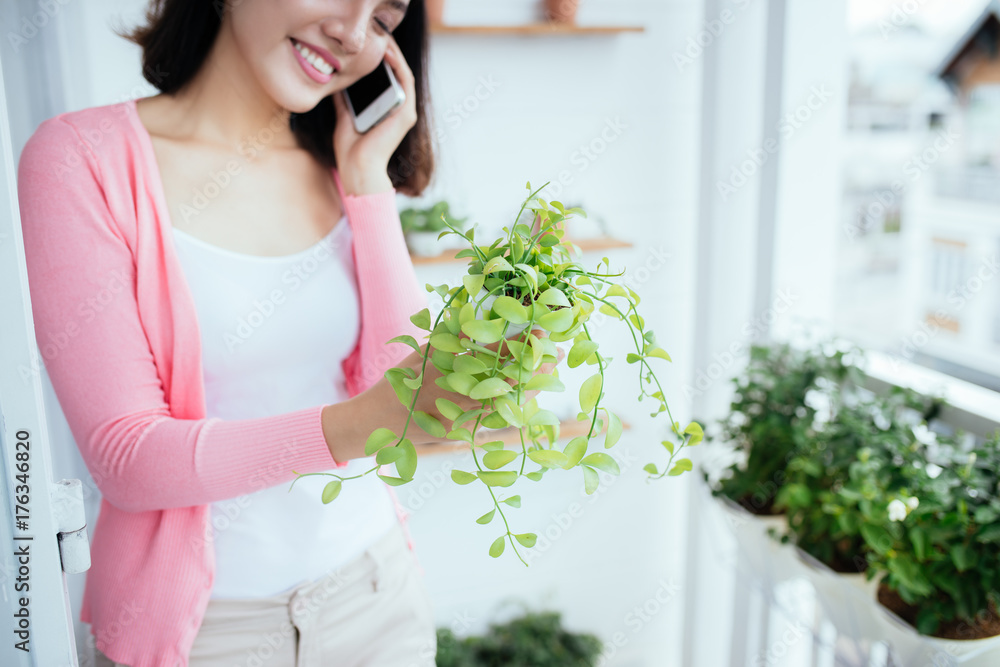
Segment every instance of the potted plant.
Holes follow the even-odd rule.
[[[486,246],[475,244],[474,227],[463,234],[445,219],[446,233],[462,237],[470,245],[457,253],[456,258],[469,258],[468,268],[459,285],[426,286],[443,301],[441,310],[433,319],[427,307],[410,317],[414,325],[427,332],[424,346],[407,334],[389,339],[412,347],[420,359],[419,368],[392,368],[384,372],[398,399],[410,411],[401,434],[379,427],[367,439],[365,451],[377,464],[357,477],[374,472],[390,486],[411,482],[418,465],[414,443],[406,436],[409,428],[417,428],[435,438],[468,442],[476,469],[451,471],[451,479],[460,486],[478,481],[487,487],[492,505],[476,522],[485,526],[498,517],[505,529],[489,546],[489,555],[499,558],[508,542],[521,562],[517,546],[532,548],[537,535],[512,531],[505,510],[521,507],[519,494],[498,500],[496,491],[510,487],[522,477],[538,483],[549,471],[580,469],[586,494],[592,494],[599,485],[598,470],[619,475],[618,463],[605,450],[615,445],[622,433],[622,422],[605,401],[605,374],[613,359],[603,353],[587,325],[595,309],[627,327],[634,348],[625,361],[636,366],[640,390],[638,401],[651,397],[657,404],[650,417],[666,412],[673,437],[661,441],[666,461],[661,471],[655,462],[643,467],[653,480],[692,470],[691,460],[677,456],[687,447],[700,443],[703,429],[696,421],[683,427],[673,419],[652,363],[671,360],[638,310],[639,296],[610,271],[606,256],[593,272],[570,258],[561,223],[568,217],[586,212],[543,200],[527,183],[529,193],[514,221],[526,210],[533,212],[538,232],[519,222],[503,228],[505,235]],[[579,387],[577,420],[588,424],[588,432],[558,447],[560,422],[556,415],[525,396],[525,391],[565,391],[557,373],[535,373],[543,363],[558,363],[555,343],[572,343],[565,360],[570,367],[592,366],[597,368]],[[448,399],[437,399],[434,412],[415,409],[429,361],[441,375],[434,380],[442,388],[479,401],[479,408],[465,411]],[[477,434],[482,427],[516,429],[520,441],[515,449],[507,449],[501,440],[479,444]],[[321,472],[336,478],[327,484],[321,497],[324,503],[335,499],[345,478],[335,473]],[[607,427],[599,450],[591,451],[592,444]],[[381,471],[382,466],[395,466],[396,476]]]
[[[854,385],[846,385],[844,395],[834,402],[835,410],[825,422],[818,421],[797,436],[803,438],[787,468],[787,480],[777,495],[776,506],[785,508],[788,518],[788,534],[783,538],[793,544],[797,554],[808,566],[806,573],[830,619],[842,634],[857,639],[871,639],[870,601],[878,582],[876,571],[868,567],[868,548],[861,534],[867,527],[862,509],[878,492],[871,480],[877,480],[878,489],[889,489],[895,492],[908,487],[915,462],[920,459],[920,447],[913,435],[912,425],[916,420],[923,424],[936,413],[939,404],[924,399],[911,391],[895,389],[886,397],[864,397]]]
[[[444,220],[451,217],[448,201],[441,200],[427,208],[420,208],[410,207],[400,211],[400,221],[409,250],[412,254],[420,256],[436,256],[443,250],[461,246],[443,238],[450,226]],[[452,219],[453,225],[464,229],[463,224],[468,218]]]
[[[977,667],[1000,664],[1000,565],[997,555],[1000,550],[1000,433],[970,448],[961,445],[960,437],[947,437],[920,429],[932,455],[913,472],[911,488],[897,492],[887,490],[867,506],[866,521],[870,527],[863,534],[871,550],[871,566],[887,573],[877,591],[879,625],[902,664],[939,664],[942,659]]]
[[[721,440],[737,458],[717,480],[711,480],[707,471],[703,474],[735,530],[749,564],[757,574],[771,581],[782,580],[796,575],[802,564],[778,540],[787,530],[787,517],[774,501],[785,482],[789,461],[795,456],[797,444],[804,440],[803,433],[813,422],[821,405],[813,401],[845,383],[853,371],[845,352],[829,344],[802,350],[787,343],[776,343],[768,346],[755,345],[750,348],[747,366],[733,381],[735,389],[728,416],[722,421],[720,432],[713,440]]]
[[[594,635],[587,633],[571,633],[562,626],[561,614],[557,612],[530,612],[503,624],[492,624],[484,636],[471,636],[460,639],[448,628],[439,628],[437,634],[436,667],[471,667],[509,665],[516,665],[520,667],[592,667],[597,664],[603,647],[602,642]]]

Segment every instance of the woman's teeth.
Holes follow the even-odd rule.
[[[323,74],[328,75],[333,72],[333,67],[321,57],[303,45],[295,41],[294,45],[301,55],[314,67]]]

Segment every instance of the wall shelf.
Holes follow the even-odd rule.
[[[509,427],[504,429],[480,431],[476,440],[478,444],[499,440],[503,441],[508,448],[520,448],[520,437],[517,429]],[[461,441],[447,441],[440,444],[414,446],[419,456],[425,456],[456,453],[470,450],[468,443]],[[585,436],[589,430],[590,421],[561,421],[559,441],[579,436]],[[622,419],[622,428],[624,432],[630,429],[630,424]],[[600,433],[606,433],[607,423],[604,423]]]
[[[633,243],[610,237],[595,237],[579,239],[568,239],[573,243],[577,245],[583,252],[632,247]],[[455,258],[456,253],[461,249],[451,249],[434,256],[423,256],[411,255],[412,264],[417,265],[433,264],[460,261],[466,261],[470,258]]]
[[[629,32],[640,33],[645,31],[644,26],[587,25],[566,24],[551,22],[540,22],[531,24],[513,25],[465,25],[431,24],[430,32],[434,34],[471,35],[518,35],[529,36],[552,35],[558,36],[575,35],[609,35]]]

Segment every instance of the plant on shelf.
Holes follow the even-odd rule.
[[[939,409],[939,403],[921,397],[912,391],[895,388],[886,397],[860,395],[856,387],[849,385],[841,389],[847,395],[833,400],[836,410],[796,434],[796,446],[786,468],[785,482],[776,497],[775,507],[786,512],[789,532],[782,540],[792,542],[836,572],[847,573],[865,572],[868,568],[867,547],[861,532],[869,529],[862,508],[868,506],[877,491],[870,485],[873,478],[878,480],[878,488],[897,493],[910,486],[911,474],[923,453],[911,430],[915,422],[927,423]]]
[[[413,480],[417,464],[416,448],[406,432],[414,426],[433,437],[469,443],[476,470],[452,470],[451,479],[459,485],[481,482],[489,493],[493,505],[476,522],[485,525],[500,517],[504,530],[488,548],[490,556],[500,557],[508,540],[519,560],[518,545],[531,548],[537,535],[512,531],[505,510],[520,507],[520,495],[498,499],[497,491],[511,486],[522,477],[538,482],[551,470],[581,470],[585,492],[591,495],[599,485],[599,470],[616,476],[620,471],[616,460],[605,451],[589,451],[606,427],[602,450],[613,447],[622,435],[622,422],[605,402],[605,375],[613,359],[603,354],[588,325],[595,309],[626,326],[635,351],[627,353],[626,362],[636,366],[640,400],[651,397],[657,404],[650,417],[667,412],[673,437],[662,440],[666,460],[662,472],[654,462],[644,466],[652,478],[678,475],[693,468],[690,459],[677,457],[685,447],[697,445],[703,437],[700,425],[694,421],[683,427],[670,414],[663,387],[652,367],[654,360],[671,361],[638,311],[639,296],[610,271],[606,256],[593,272],[570,259],[559,223],[583,210],[565,209],[559,201],[546,202],[527,184],[529,192],[514,220],[518,221],[525,210],[533,212],[539,230],[516,222],[488,246],[475,244],[473,228],[463,234],[449,223],[447,233],[463,237],[469,246],[458,252],[457,258],[469,258],[468,270],[458,285],[426,285],[444,304],[435,318],[426,307],[410,319],[428,335],[426,345],[405,334],[386,341],[409,344],[420,358],[419,367],[391,368],[384,375],[409,413],[401,433],[382,427],[370,433],[364,453],[375,456],[376,465],[359,475],[345,478],[330,472],[310,473],[335,477],[323,490],[322,500],[329,503],[340,493],[342,481],[374,472],[389,485],[403,485]],[[558,363],[556,342],[572,342],[566,360],[569,367],[596,366],[579,388],[577,420],[590,424],[586,434],[572,438],[564,447],[558,447],[560,421],[554,412],[540,407],[535,396],[539,391],[562,392],[565,388],[555,370],[550,374],[536,373],[543,363]],[[452,401],[438,398],[433,411],[416,409],[429,361],[441,375],[433,381],[441,388],[472,399],[475,409],[465,410]],[[502,428],[510,426],[519,434],[516,449],[506,449],[499,439],[480,444],[480,428]],[[395,464],[396,475],[384,474],[380,468]]]
[[[512,665],[523,667],[594,667],[602,650],[602,643],[595,635],[582,633],[578,634],[567,631],[561,624],[561,615],[557,612],[528,613],[503,624],[492,624],[486,635],[458,639],[450,629],[438,628],[436,667],[498,667]]]
[[[410,207],[400,211],[400,222],[408,246],[411,253],[422,256],[433,256],[438,254],[444,249],[455,247],[442,239],[449,228],[449,224],[444,221],[451,216],[449,202],[442,200],[427,208]],[[464,230],[464,224],[468,218],[452,219],[452,225]]]
[[[870,551],[871,567],[887,573],[878,590],[878,601],[909,623],[922,634],[940,638],[970,640],[1000,635],[1000,562],[997,558],[1000,541],[1000,434],[970,448],[961,446],[959,437],[946,437],[918,427],[917,432],[932,454],[925,463],[911,470],[908,487],[895,490],[876,478],[869,483],[874,492],[866,507],[865,520],[869,527],[863,533]]]
[[[768,344],[751,346],[747,367],[733,381],[735,389],[728,416],[723,420],[718,438],[733,450],[737,457],[712,490],[715,495],[724,495],[756,515],[780,514],[775,505],[776,497],[786,480],[788,464],[795,455],[797,443],[803,441],[820,408],[831,410],[836,408],[829,402],[837,400],[841,393],[838,388],[852,381],[858,372],[852,361],[853,351],[842,350],[829,343],[810,349],[799,349],[787,343]]]

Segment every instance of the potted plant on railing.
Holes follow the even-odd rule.
[[[719,499],[747,555],[747,563],[757,574],[770,580],[783,579],[794,575],[798,564],[777,539],[787,530],[787,519],[783,511],[775,506],[777,495],[785,483],[786,469],[804,432],[810,427],[824,402],[833,401],[823,393],[840,386],[853,372],[846,351],[827,344],[808,349],[800,349],[788,343],[776,343],[768,346],[752,345],[746,368],[733,380],[735,390],[728,414],[721,424],[720,433],[711,439],[720,442],[737,458],[715,482],[707,470],[704,474],[714,496]]]
[[[462,240],[457,243],[445,237],[450,225],[444,221],[451,216],[449,202],[442,200],[427,208],[408,207],[400,211],[400,220],[408,248],[412,254],[419,256],[436,256],[444,250],[463,246]],[[464,229],[464,224],[467,218],[452,219],[451,223],[455,228]]]
[[[868,548],[862,534],[866,527],[862,507],[880,492],[873,487],[872,480],[877,481],[878,488],[899,492],[910,486],[915,464],[923,458],[920,443],[913,437],[912,424],[928,422],[940,407],[909,390],[895,389],[886,397],[867,397],[848,385],[845,398],[836,402],[837,408],[827,420],[806,430],[787,468],[787,480],[777,495],[776,506],[785,508],[788,518],[788,533],[783,539],[793,544],[798,555],[808,566],[805,573],[819,594],[820,601],[841,635],[857,639],[871,639],[871,599],[877,583],[875,572],[868,567]]]
[[[959,437],[947,438],[919,428],[934,456],[915,471],[911,488],[899,493],[887,489],[867,506],[865,539],[871,550],[871,566],[886,573],[877,591],[880,627],[902,664],[946,664],[951,659],[968,667],[986,667],[1000,664],[1000,561],[997,557],[1000,547],[1000,433],[970,449],[961,446]]]
[[[505,529],[489,546],[489,555],[499,558],[508,542],[519,559],[518,545],[529,548],[535,545],[537,535],[512,531],[504,510],[521,507],[519,494],[498,500],[496,491],[513,486],[522,476],[537,482],[550,471],[580,469],[586,494],[592,494],[599,485],[598,471],[619,475],[618,463],[605,451],[589,451],[606,427],[602,450],[615,446],[622,433],[622,422],[605,400],[605,374],[613,359],[602,352],[587,323],[595,309],[626,326],[635,352],[626,353],[626,363],[636,365],[640,390],[638,402],[650,397],[657,404],[650,417],[666,411],[672,436],[661,441],[662,471],[654,461],[643,468],[653,479],[678,475],[692,469],[691,460],[678,456],[685,447],[697,445],[703,436],[700,424],[691,421],[684,427],[672,417],[652,362],[671,360],[638,310],[639,296],[610,271],[607,257],[591,272],[570,257],[561,222],[584,211],[541,199],[528,183],[529,193],[514,221],[527,210],[532,212],[538,231],[518,222],[502,229],[506,235],[485,246],[474,243],[475,227],[462,234],[445,219],[446,233],[462,237],[471,246],[456,253],[456,258],[469,258],[468,271],[457,285],[426,286],[444,302],[436,318],[425,308],[411,317],[412,322],[427,333],[428,343],[423,345],[407,334],[388,340],[412,346],[416,355],[412,366],[390,368],[384,375],[409,413],[401,434],[379,427],[368,436],[364,454],[375,457],[375,466],[361,474],[346,478],[336,473],[307,473],[334,477],[323,490],[322,502],[332,502],[340,492],[343,481],[374,472],[390,486],[412,482],[418,464],[415,448],[406,431],[415,427],[432,437],[469,443],[476,470],[451,470],[451,479],[460,486],[479,481],[488,489],[493,506],[476,521],[484,526],[499,518]],[[540,407],[534,396],[527,400],[526,391],[564,391],[557,373],[535,373],[543,363],[559,363],[555,343],[573,342],[566,359],[569,367],[593,366],[597,369],[579,386],[577,420],[589,425],[587,434],[575,437],[559,448],[560,420],[552,411]],[[430,362],[440,375],[433,380],[442,388],[479,401],[479,408],[465,411],[452,401],[437,398],[434,410],[418,410],[416,405]],[[514,428],[520,441],[513,450],[497,439],[480,445],[479,427],[500,428]],[[396,475],[382,473],[382,466],[395,466]]]

